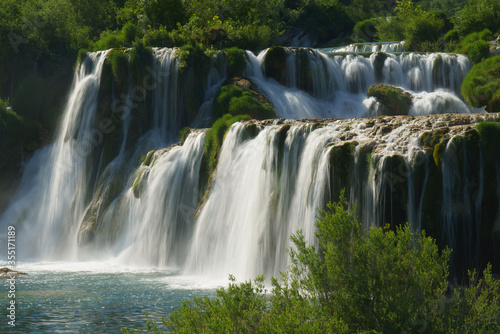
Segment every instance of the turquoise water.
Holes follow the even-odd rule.
[[[0,292],[1,314],[0,333],[121,333],[120,327],[135,328],[143,327],[146,319],[144,315],[147,310],[150,318],[159,321],[173,312],[183,300],[205,295],[215,296],[216,282],[205,282],[193,277],[179,275],[174,271],[166,269],[150,269],[121,267],[103,263],[22,263],[17,265],[17,270],[27,272],[30,276],[21,276],[16,281],[16,327],[8,326],[8,285],[6,279]],[[1,268],[7,263],[0,263]]]

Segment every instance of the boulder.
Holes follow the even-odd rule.
[[[2,267],[4,268],[0,268],[0,278],[7,278],[16,277],[20,275],[29,275],[26,273],[14,270],[12,270],[7,267]]]
[[[412,104],[412,95],[401,88],[383,84],[376,84],[369,87],[368,92],[368,96],[377,98],[376,99],[383,107],[380,114],[391,116],[402,115],[408,115],[410,109]]]

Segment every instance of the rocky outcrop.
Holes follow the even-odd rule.
[[[16,277],[20,275],[29,275],[26,273],[14,270],[12,270],[7,267],[2,267],[4,268],[0,268],[0,278],[7,278]]]
[[[380,84],[376,84],[369,87],[368,92],[368,97],[375,97],[380,104],[384,107],[379,112],[384,115],[394,116],[399,115],[408,115],[412,104],[412,95],[401,88],[388,85]]]
[[[270,102],[260,91],[256,84],[247,78],[239,77],[233,77],[226,80],[220,88],[214,100],[212,107],[214,120],[226,114],[237,115],[249,115],[251,118],[260,120],[274,118],[276,117],[276,112],[274,107]]]

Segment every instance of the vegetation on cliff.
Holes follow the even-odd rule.
[[[463,96],[467,103],[474,107],[479,107],[486,106],[486,110],[489,112],[500,112],[500,56],[496,56],[475,65],[469,72],[463,82],[461,91]]]

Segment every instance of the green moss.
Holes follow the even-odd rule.
[[[127,77],[129,60],[128,56],[120,50],[114,49],[108,56],[107,61],[110,62],[113,75],[116,81],[121,85],[125,84]]]
[[[411,95],[399,88],[387,85],[381,84],[376,84],[369,87],[368,92],[368,96],[375,97],[385,108],[384,114],[391,115],[391,116],[398,115],[407,115],[411,107],[412,101]]]
[[[422,144],[426,146],[431,148],[435,146],[437,144],[442,141],[442,139],[449,133],[449,129],[448,127],[444,127],[431,131],[427,131],[423,133],[420,137],[420,140]]]
[[[241,121],[250,119],[249,115],[239,115],[235,116],[228,114],[226,114],[214,122],[214,123],[207,133],[205,143],[204,154],[202,160],[202,166],[200,170],[202,182],[206,182],[215,169],[226,132],[230,128],[232,124]]]
[[[226,56],[226,60],[227,74],[230,77],[235,76],[239,76],[243,75],[246,68],[246,56],[245,51],[241,49],[236,47],[232,47],[224,50]]]
[[[88,54],[88,50],[83,48],[81,49],[79,49],[77,56],[77,61],[76,65],[79,66],[81,65],[85,58],[86,58]]]
[[[463,96],[467,103],[474,107],[479,107],[486,106],[486,110],[489,112],[496,112],[500,111],[498,102],[500,99],[500,55],[486,60],[478,64],[474,65],[465,78],[462,84],[461,91]]]
[[[286,84],[287,71],[286,66],[286,51],[283,47],[279,46],[273,46],[267,51],[264,60],[264,71],[265,75],[274,79],[282,84]]]
[[[189,134],[191,129],[188,127],[184,127],[184,128],[180,130],[180,140],[181,144],[185,144],[184,143],[187,138]]]
[[[246,89],[230,84],[228,85],[221,86],[214,100],[212,107],[214,117],[220,117],[226,114],[237,115],[248,115],[252,118],[257,119],[268,119],[277,117],[274,107],[260,94],[250,88]]]
[[[447,139],[444,140],[438,143],[434,146],[433,155],[433,159],[436,166],[440,166],[442,161],[442,157],[443,153],[445,150],[449,140]]]

